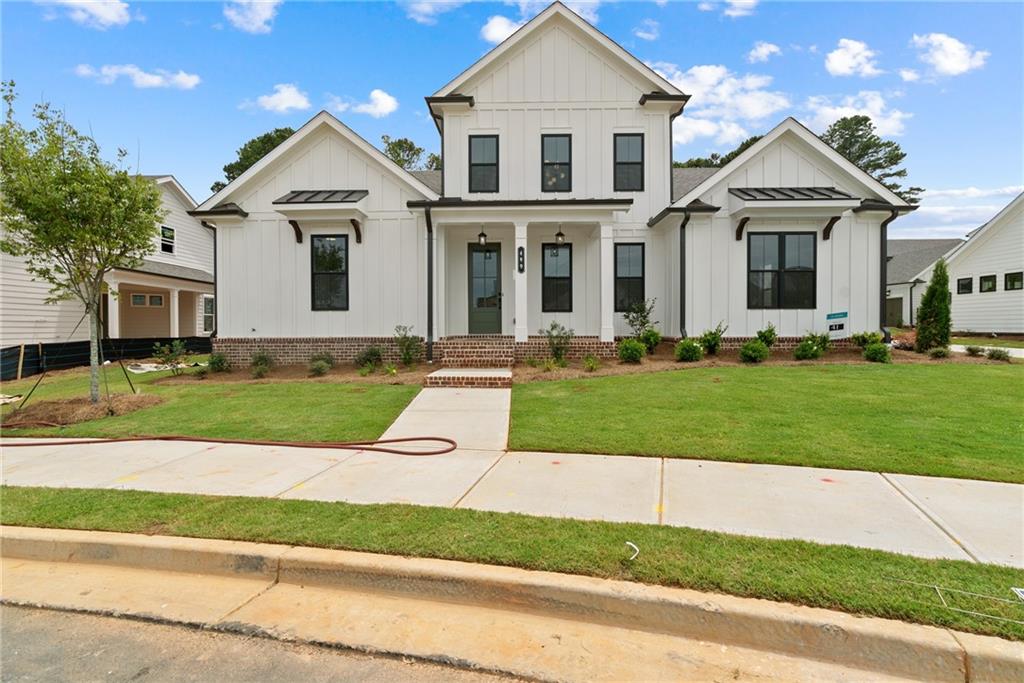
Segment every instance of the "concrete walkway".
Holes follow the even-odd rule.
[[[978,345],[987,350],[996,348],[1007,351],[1012,358],[1020,358],[1024,359],[1024,349],[1020,348]],[[966,353],[967,345],[951,344],[949,348],[955,352]]]
[[[402,503],[521,513],[531,515],[680,526],[773,538],[793,538],[831,544],[845,544],[931,558],[951,558],[1024,567],[1024,485],[817,468],[642,457],[505,451],[509,422],[510,389],[423,389],[385,434],[386,438],[404,436],[449,436],[460,444],[458,451],[440,456],[416,457],[343,450],[156,441],[2,449],[2,481],[6,485],[103,488],[371,503]]]

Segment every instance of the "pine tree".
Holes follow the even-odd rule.
[[[925,352],[934,347],[945,347],[949,345],[951,333],[950,291],[948,271],[944,259],[939,259],[934,266],[933,273],[918,310],[918,325],[916,334],[915,351]]]

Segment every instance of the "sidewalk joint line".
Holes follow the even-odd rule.
[[[110,484],[115,484],[121,479],[128,477],[135,477],[169,465],[201,453],[205,450],[210,451],[227,444],[213,442],[201,442],[205,444],[213,444],[212,448],[199,449],[163,462],[136,470],[133,470],[109,480],[102,482],[94,487],[86,487],[89,488],[98,488],[102,489],[111,488]],[[139,441],[137,443],[141,444],[154,443],[159,440]],[[77,445],[88,445],[86,444],[72,444],[71,448]]]
[[[450,506],[455,509],[469,494],[497,465],[508,453],[508,451],[501,451],[499,456],[484,472],[474,483]]]
[[[916,509],[930,522],[944,534],[972,560],[977,563],[983,563],[947,526],[938,516],[931,512],[908,491],[894,481],[889,478],[886,473],[878,472],[879,476],[885,481],[902,497]]]
[[[351,453],[347,456],[337,461],[323,469],[306,478],[294,483],[278,493],[270,497],[276,499],[285,494],[308,482],[313,479],[322,475],[353,458],[357,455],[364,452],[363,450],[358,450]]]

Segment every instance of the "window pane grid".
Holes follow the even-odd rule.
[[[571,136],[567,134],[546,134],[541,136],[542,140],[542,166],[541,191],[546,192],[571,192]]]
[[[644,173],[643,134],[615,134],[614,139],[614,191],[644,191]]]
[[[542,244],[542,312],[572,312],[572,245]]]
[[[748,309],[812,309],[816,307],[816,235],[812,233],[751,233],[748,237]]]
[[[469,136],[469,192],[498,192],[498,136]]]
[[[614,310],[618,312],[628,312],[636,303],[642,303],[645,299],[644,258],[644,244],[621,243],[615,245],[615,277]]]
[[[348,270],[347,266],[348,240],[347,235],[314,235],[311,240],[311,262],[312,310],[348,310]]]
[[[979,277],[979,291],[983,293],[994,292],[996,291],[996,275],[988,275]]]
[[[972,293],[973,289],[973,278],[961,278],[957,280],[957,294],[968,294]]]
[[[1019,290],[1024,289],[1024,272],[1018,271],[1019,272],[1007,273],[1004,277],[1004,289],[1008,291]]]

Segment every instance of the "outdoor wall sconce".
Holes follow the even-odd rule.
[[[517,268],[519,273],[525,273],[525,248],[520,246],[517,250]]]
[[[560,247],[564,245],[565,241],[565,236],[560,227],[555,236],[555,242],[556,246]]]
[[[478,236],[478,244],[483,247],[487,245],[487,235],[482,229]]]

